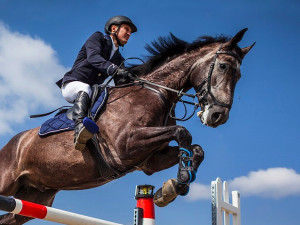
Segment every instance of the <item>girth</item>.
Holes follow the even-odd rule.
[[[100,147],[99,142],[96,136],[95,135],[92,139],[87,142],[87,146],[90,152],[90,153],[96,161],[98,173],[98,176],[105,179],[110,181],[123,176],[130,171],[124,173],[119,171],[108,164],[106,160],[103,157]]]

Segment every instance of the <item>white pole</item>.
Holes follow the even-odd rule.
[[[237,209],[237,213],[233,216],[233,224],[236,225],[241,225],[241,215],[240,198],[240,193],[237,191],[233,191],[232,194],[232,201],[233,207],[234,205]]]
[[[223,184],[223,194],[224,202],[228,203],[229,205],[229,198],[228,185],[226,181],[224,181]],[[224,213],[224,225],[230,225],[229,220],[229,214],[226,210]]]
[[[222,186],[222,182],[220,178],[217,178],[216,181],[212,181],[211,184],[212,209],[212,225],[229,225],[229,215],[232,214],[233,216],[233,225],[241,225],[241,216],[240,199],[240,195],[238,191],[233,191],[232,194],[232,204],[229,203],[229,200],[228,185],[226,181],[223,184],[223,189]],[[224,221],[223,219],[223,215],[221,214],[224,214]],[[223,199],[222,196],[222,191],[223,193]]]
[[[6,196],[0,196],[0,210],[1,210],[21,215],[45,220],[58,223],[70,225],[121,225],[123,224],[116,223],[95,218],[74,213],[42,205],[17,199],[5,197]]]
[[[47,216],[43,219],[45,220],[59,223],[63,224],[76,225],[122,225],[120,224],[103,220],[78,214],[61,210],[55,208],[47,207]]]

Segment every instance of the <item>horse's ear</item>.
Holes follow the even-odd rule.
[[[241,49],[242,51],[242,58],[244,58],[244,57],[252,48],[256,43],[255,41],[252,45]]]
[[[238,43],[241,41],[245,33],[248,29],[249,28],[245,28],[243,29],[236,34],[226,45],[226,47],[227,45],[229,49],[235,47],[237,44]]]

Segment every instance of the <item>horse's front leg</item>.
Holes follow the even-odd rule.
[[[177,142],[180,147],[185,148],[190,148],[192,140],[192,136],[186,128],[182,126],[174,125],[175,126],[159,127],[137,127],[132,129],[129,134],[125,135],[126,139],[119,142],[121,146],[126,143],[125,149],[122,153],[124,158],[131,157],[135,157],[139,158],[143,153],[148,155],[156,151],[157,149],[173,140]]]
[[[150,175],[158,171],[170,168],[171,167],[178,163],[178,158],[180,158],[179,162],[182,163],[182,157],[181,159],[182,153],[179,147],[173,147],[169,146],[163,150],[157,152],[150,158],[145,162],[141,168],[146,174]],[[176,179],[170,179],[166,182],[164,182],[163,186],[155,192],[154,200],[155,204],[160,207],[163,207],[167,205],[171,202],[174,201],[177,196],[180,195],[184,196],[188,193],[189,189],[190,182],[183,183],[179,181],[182,174],[182,167],[179,166],[178,174]],[[204,158],[204,152],[199,145],[193,145],[188,148],[191,150],[193,156],[191,157],[192,169],[187,170],[186,166],[184,172],[188,171],[191,172],[191,171],[195,173],[194,176],[195,176],[197,170]]]
[[[191,136],[185,128],[178,126],[172,126],[168,127],[149,129],[144,130],[143,128],[138,130],[139,132],[146,131],[146,133],[142,132],[131,136],[134,140],[134,144],[143,145],[142,149],[149,149],[151,147],[158,147],[154,143],[159,145],[161,143],[172,140],[176,140],[180,146],[185,146],[185,148],[176,146],[168,146],[156,152],[141,165],[140,169],[149,176],[156,172],[167,169],[179,163],[182,165],[179,167],[177,175],[178,179],[170,179],[162,185],[163,186],[156,191],[154,198],[154,202],[157,206],[162,207],[166,206],[171,202],[175,200],[178,195],[186,195],[189,190],[189,183],[195,179],[196,172],[204,157],[204,153],[202,149],[199,145],[190,145],[191,141]],[[187,151],[190,158],[184,157]],[[141,137],[146,139],[139,140],[140,136]],[[188,165],[183,167],[183,163]],[[130,148],[134,148],[131,144]],[[191,163],[191,165],[187,164]]]
[[[146,160],[140,168],[144,173],[148,175],[152,175],[153,173],[167,169],[177,164],[178,164],[180,155],[179,152],[179,147],[177,146],[167,146],[167,147],[153,154],[150,158]],[[193,170],[197,171],[197,170],[204,158],[204,152],[201,147],[202,146],[196,145],[191,145],[190,148],[193,152],[192,163]]]
[[[140,128],[132,131],[128,147],[131,149],[131,154],[135,154],[135,147],[139,154],[143,151],[148,151],[148,155],[150,150],[156,150],[152,157],[146,160],[140,168],[147,174],[150,175],[156,172],[172,167],[179,162],[180,164],[178,172],[177,179],[171,179],[164,183],[163,187],[158,190],[155,195],[155,204],[162,207],[167,205],[175,199],[179,195],[183,195],[187,194],[189,185],[195,178],[196,172],[204,157],[204,153],[202,149],[199,145],[191,145],[192,138],[189,132],[184,127],[178,126],[171,126],[167,127]],[[180,147],[174,147],[168,146],[161,150],[157,151],[157,148],[172,140],[176,140]],[[134,155],[130,156],[134,158]]]
[[[175,154],[180,154],[179,161],[179,169],[177,178],[180,183],[185,184],[191,183],[195,178],[198,167],[202,161],[204,156],[203,150],[199,145],[191,147],[192,137],[188,130],[182,126],[174,125],[175,126],[159,127],[141,127],[131,130],[126,147],[126,157],[133,158],[138,158],[147,155],[151,155],[151,152],[161,152],[162,150],[156,151],[173,140],[177,142],[179,146],[179,152],[176,148]],[[152,156],[158,159],[160,157]],[[155,153],[160,154],[162,153]]]

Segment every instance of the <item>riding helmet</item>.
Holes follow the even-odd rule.
[[[116,25],[127,24],[131,27],[132,31],[131,33],[133,33],[137,31],[137,28],[129,18],[125,16],[117,15],[119,16],[115,16],[111,18],[106,22],[105,27],[105,33],[110,34],[110,29],[112,25]]]

